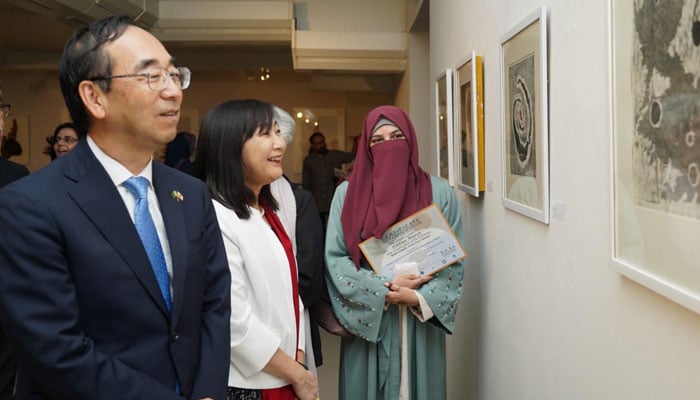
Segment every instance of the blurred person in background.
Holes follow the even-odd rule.
[[[29,170],[24,166],[8,160],[7,158],[0,156],[0,189],[10,183],[23,177],[29,175]],[[10,104],[3,101],[3,96],[1,86],[0,89],[0,147],[4,146],[7,140],[8,129],[6,126],[6,121],[10,114],[11,106]],[[0,364],[2,364],[2,358],[4,357],[0,353]],[[0,382],[0,391],[1,389],[2,382]],[[1,337],[0,337],[0,341],[4,341]],[[2,343],[0,343],[0,347],[2,347]],[[4,349],[0,349],[1,353]],[[0,336],[3,334],[0,331]]]
[[[184,131],[182,131],[177,133],[175,138],[166,147],[164,159],[164,164],[190,175],[193,175],[193,168],[191,160],[196,148],[196,137],[194,134]]]
[[[342,164],[350,163],[355,157],[355,153],[328,149],[324,133],[316,132],[309,137],[310,146],[309,153],[305,158],[303,162],[302,175],[302,187],[312,193],[324,227],[326,228],[331,201],[337,185],[339,177],[336,176],[336,169],[341,169]]]
[[[291,237],[294,247],[297,261],[299,276],[299,292],[305,306],[304,315],[305,319],[306,335],[305,363],[315,375],[316,368],[323,363],[321,344],[316,307],[324,288],[323,229],[316,205],[310,192],[290,182],[285,175],[271,183],[270,188],[273,195],[278,202],[280,207],[278,214]],[[281,108],[274,106],[275,114],[281,134],[287,145],[291,144],[294,139],[296,125],[293,117]]]
[[[69,153],[85,135],[80,133],[76,125],[70,122],[59,124],[55,129],[52,136],[45,138],[48,144],[43,153],[49,155],[51,160],[52,161],[59,157],[63,156]]]

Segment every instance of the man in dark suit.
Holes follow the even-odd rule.
[[[174,138],[184,89],[189,85],[189,70],[176,67],[174,59],[154,36],[125,19],[114,17],[94,22],[76,32],[67,43],[59,67],[61,88],[73,121],[89,134],[70,154],[0,191],[0,208],[13,211],[0,213],[0,230],[6,238],[0,242],[0,320],[18,349],[17,399],[80,399],[101,400],[225,399],[229,359],[230,273],[211,201],[202,182],[152,160],[152,153]]]
[[[0,156],[0,188],[4,187],[10,183],[23,177],[29,175],[28,169],[24,166],[20,164],[15,163],[5,158]]]
[[[0,400],[12,400],[13,394],[16,371],[14,352],[11,345],[0,325]],[[24,166],[10,161],[0,156],[0,189],[8,184],[29,174],[28,169]],[[0,89],[0,143],[4,142],[6,134],[5,125],[5,119],[9,116],[10,104],[4,103],[1,88]],[[0,239],[1,240],[8,240],[7,236]]]

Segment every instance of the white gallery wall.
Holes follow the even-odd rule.
[[[554,0],[543,2],[528,0],[434,0],[430,2],[430,77],[434,77],[446,68],[454,68],[472,49],[483,56],[484,68],[486,190],[479,199],[458,193],[463,205],[466,246],[469,255],[464,294],[454,335],[448,339],[448,391],[450,399],[531,399],[536,400],[613,399],[686,400],[700,397],[700,316],[613,271],[610,267],[611,249],[611,100],[609,38],[609,0]],[[543,4],[549,6],[549,74],[550,200],[565,205],[565,213],[546,225],[501,206],[501,140],[500,37]],[[434,103],[430,106],[431,124],[434,124]]]

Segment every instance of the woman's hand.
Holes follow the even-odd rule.
[[[281,378],[291,383],[296,396],[301,400],[316,400],[318,393],[318,383],[314,375],[295,359],[285,354],[279,347],[263,370],[266,372]],[[303,356],[303,352],[295,354],[298,356]]]
[[[432,279],[432,275],[421,276],[417,274],[410,274],[406,275],[401,275],[395,276],[391,283],[393,285],[413,289],[417,289],[425,283]],[[392,290],[396,290],[388,286]]]
[[[316,400],[318,395],[318,383],[315,377],[310,371],[303,369],[303,367],[299,366],[302,370],[296,379],[294,379],[292,383],[293,389],[297,398],[301,400]]]
[[[386,303],[414,307],[419,306],[419,300],[414,290],[418,288],[433,277],[429,275],[421,277],[419,274],[411,274],[409,275],[401,275],[394,277],[393,281],[385,283],[385,285],[389,290],[386,295]]]
[[[394,288],[390,287],[390,289],[387,293],[385,297],[386,299],[386,303],[390,304],[403,305],[413,307],[418,306],[419,302],[418,298],[415,293],[413,289],[411,289],[404,287],[403,288],[397,285],[393,285]],[[385,285],[392,285],[390,282]]]

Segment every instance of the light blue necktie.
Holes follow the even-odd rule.
[[[131,177],[122,184],[136,197],[135,215],[134,222],[137,231],[141,239],[156,277],[161,292],[166,304],[168,311],[171,311],[172,304],[171,300],[170,291],[169,277],[163,252],[153,220],[149,211],[147,195],[149,183],[147,179],[143,177]]]

